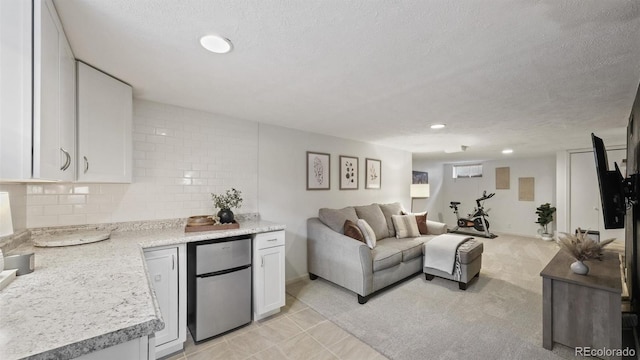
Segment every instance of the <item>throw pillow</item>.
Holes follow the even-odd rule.
[[[396,232],[396,238],[420,237],[420,232],[417,223],[415,215],[392,215],[392,220],[394,224]]]
[[[387,226],[386,220],[384,215],[378,204],[373,204],[365,206],[356,206],[355,209],[358,218],[366,221],[373,230],[376,236],[377,240],[389,237],[389,232]]]
[[[362,242],[365,243],[365,239],[363,234],[359,227],[358,228],[357,224],[350,220],[346,220],[344,224],[344,233],[345,235],[354,239]]]
[[[342,209],[337,209],[321,208],[319,211],[319,220],[333,230],[341,234],[344,234],[344,224],[346,220],[350,220],[356,223],[358,217],[354,208],[352,207],[346,207]]]
[[[427,224],[427,212],[419,213],[412,213],[414,214],[407,213],[403,211],[403,215],[415,215],[418,226],[419,231],[421,235],[427,235],[429,234]]]
[[[394,225],[392,219],[392,215],[402,215],[402,206],[399,202],[395,202],[397,203],[383,204],[379,205],[385,217],[390,237],[395,237],[396,233]]]
[[[358,219],[356,223],[358,227],[361,231],[365,239],[365,241],[369,248],[372,249],[376,246],[376,237],[375,233],[371,227],[366,221],[362,219]]]

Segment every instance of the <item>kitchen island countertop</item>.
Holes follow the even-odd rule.
[[[16,249],[12,253],[35,252],[35,272],[17,277],[9,286],[0,291],[0,359],[6,360],[21,359],[68,359],[152,334],[164,327],[158,305],[150,285],[143,252],[145,248],[187,243],[195,241],[282,230],[286,226],[270,222],[257,220],[240,222],[240,229],[185,233],[183,228],[125,231],[113,231],[110,239],[96,243],[74,246],[47,248],[33,247],[29,241]]]

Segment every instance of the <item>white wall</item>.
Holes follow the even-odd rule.
[[[154,102],[135,100],[134,104],[133,163],[133,184],[79,184],[63,183],[27,185],[27,226],[31,228],[38,227],[176,218],[202,214],[211,214],[213,210],[210,193],[220,193],[232,187],[242,191],[244,201],[241,209],[237,212],[246,213],[257,212],[258,126],[256,122],[233,119],[214,114]]]
[[[410,205],[409,200],[409,189],[411,181],[411,153],[364,143],[261,124],[259,128],[259,210],[262,218],[286,224],[286,276],[288,281],[305,275],[307,271],[306,218],[317,216],[318,209],[323,207],[338,208],[353,205],[364,205],[376,202],[384,203],[399,201],[408,209]],[[331,190],[306,191],[306,151],[331,153]],[[359,190],[339,190],[338,181],[339,172],[338,163],[339,155],[347,155],[359,158]],[[382,184],[380,190],[364,189],[364,161],[366,157],[382,160]]]
[[[17,185],[26,196],[26,205],[16,211],[26,213],[26,228],[39,227],[174,218],[213,213],[210,192],[218,193],[232,187],[242,190],[244,201],[240,213],[259,212],[264,219],[285,224],[287,228],[286,255],[288,281],[306,274],[306,219],[317,215],[318,208],[369,204],[375,202],[401,202],[409,209],[409,187],[411,180],[411,153],[369,144],[229,118],[209,113],[146,101],[136,100],[134,104],[134,175],[132,184],[84,184],[62,183]],[[306,150],[331,153],[331,191],[306,191]],[[338,191],[338,158],[339,154],[359,157],[360,190]],[[364,157],[380,159],[382,163],[382,190],[364,190]]]
[[[461,216],[466,216],[475,206],[475,199],[480,197],[485,189],[488,193],[495,192],[495,196],[485,202],[485,209],[489,209],[490,231],[530,236],[536,236],[539,225],[534,222],[538,219],[534,211],[539,205],[548,202],[555,206],[556,192],[556,160],[554,156],[547,157],[497,160],[483,162],[483,178],[452,179],[452,164],[444,165],[443,185],[441,198],[443,202],[441,210],[444,214],[444,220],[451,227],[456,225],[455,216],[449,206],[449,201],[458,201],[462,203],[459,208]],[[535,201],[518,201],[518,181],[519,177],[535,177]],[[495,190],[495,171],[496,167],[510,167],[510,190]],[[555,228],[554,223],[551,228]]]

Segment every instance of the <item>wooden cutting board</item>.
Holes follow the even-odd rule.
[[[33,240],[33,245],[37,247],[55,247],[79,245],[92,243],[105,240],[110,238],[110,231],[79,231],[70,234],[46,236]]]

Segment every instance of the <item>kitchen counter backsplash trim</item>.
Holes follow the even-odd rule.
[[[143,230],[125,230],[120,225],[113,231],[110,239],[96,243],[56,248],[37,248],[29,241],[17,247],[13,252],[35,252],[35,272],[16,278],[12,284],[0,292],[0,333],[8,336],[0,338],[0,359],[7,360],[24,359],[68,359],[151,334],[163,328],[159,307],[152,288],[142,249],[159,246],[183,244],[195,241],[282,230],[286,227],[280,224],[258,220],[240,222],[240,229],[195,233],[185,233],[182,226],[158,229],[151,226]],[[48,228],[38,233],[43,237],[58,229]]]
[[[0,238],[0,249],[4,254],[5,256],[11,251],[15,249],[21,245],[27,242],[31,239],[31,231],[27,230],[22,230],[12,235],[6,236]]]

